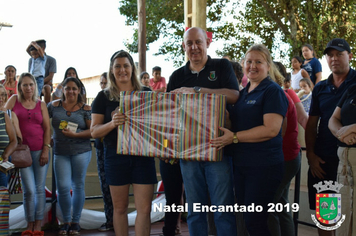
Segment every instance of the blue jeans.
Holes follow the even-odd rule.
[[[208,231],[207,212],[192,212],[193,203],[200,203],[203,205],[208,205],[208,195],[210,195],[211,205],[218,206],[234,205],[234,199],[232,177],[232,171],[231,158],[224,156],[223,160],[219,162],[198,162],[181,160],[180,163],[188,206],[188,215],[187,220],[190,236],[204,236],[208,235]],[[235,236],[237,231],[236,226],[235,214],[232,212],[214,212],[214,219],[217,231],[217,235],[223,235]]]
[[[23,202],[24,207],[25,215],[27,222],[33,222],[36,220],[43,220],[45,208],[46,201],[45,190],[46,176],[50,161],[44,166],[40,166],[39,160],[42,152],[42,150],[37,151],[31,151],[32,161],[32,165],[29,167],[20,169],[22,183],[23,189]]]
[[[274,197],[283,177],[284,163],[271,166],[234,166],[234,173],[235,191],[238,204],[248,206],[252,204],[262,206],[264,211],[260,212],[254,211],[244,213],[244,216],[246,227],[250,236],[267,236],[271,235],[268,226],[268,203],[273,203]]]
[[[0,171],[0,187],[3,186],[7,188],[8,182],[7,174]]]
[[[59,205],[63,215],[64,222],[67,223],[71,222],[74,223],[79,223],[85,199],[85,179],[88,166],[91,159],[91,151],[75,155],[70,155],[66,156],[62,155],[54,155],[54,170],[56,179],[56,183],[58,191],[58,199]],[[73,206],[73,216],[71,216],[71,209]],[[73,189],[71,197],[70,190]]]
[[[106,223],[108,223],[112,224],[113,220],[113,205],[109,186],[106,180],[105,171],[104,149],[97,148],[96,150],[97,166],[101,189],[103,197],[104,205],[104,210],[106,218]]]
[[[297,156],[294,160],[286,161],[284,163],[284,175],[280,185],[277,190],[277,192],[274,198],[274,203],[282,203],[284,206],[289,203],[288,194],[289,196],[289,189],[291,181],[300,169],[301,161],[301,152],[299,152]],[[294,223],[290,209],[289,211],[284,207],[282,212],[272,212],[269,216],[269,222],[268,220],[270,230],[272,235],[277,236],[294,236],[295,234]]]
[[[38,93],[39,93],[38,96],[40,96],[44,85],[44,77],[40,76],[42,77],[37,77],[35,78],[37,83]]]

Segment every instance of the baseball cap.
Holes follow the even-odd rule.
[[[346,50],[347,51],[350,53],[351,53],[350,47],[348,43],[347,43],[345,39],[337,38],[335,38],[328,42],[327,46],[324,51],[324,55],[326,54],[328,49],[335,49],[341,52]]]

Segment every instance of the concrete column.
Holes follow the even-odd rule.
[[[206,11],[207,1],[205,0],[184,0],[185,21],[185,26],[188,27],[199,27],[205,30],[206,30]]]

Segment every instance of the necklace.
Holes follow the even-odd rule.
[[[64,103],[62,103],[63,110],[64,108],[66,112],[66,114],[69,118],[70,117],[72,113],[73,112],[77,110],[74,110],[77,105],[78,105],[80,104],[75,104],[75,105],[70,108],[72,109],[67,109],[65,108],[66,104]]]

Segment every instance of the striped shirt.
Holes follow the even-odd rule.
[[[8,135],[6,131],[5,114],[3,111],[0,111],[0,155],[1,157],[5,149],[8,145],[9,143],[9,139]]]

